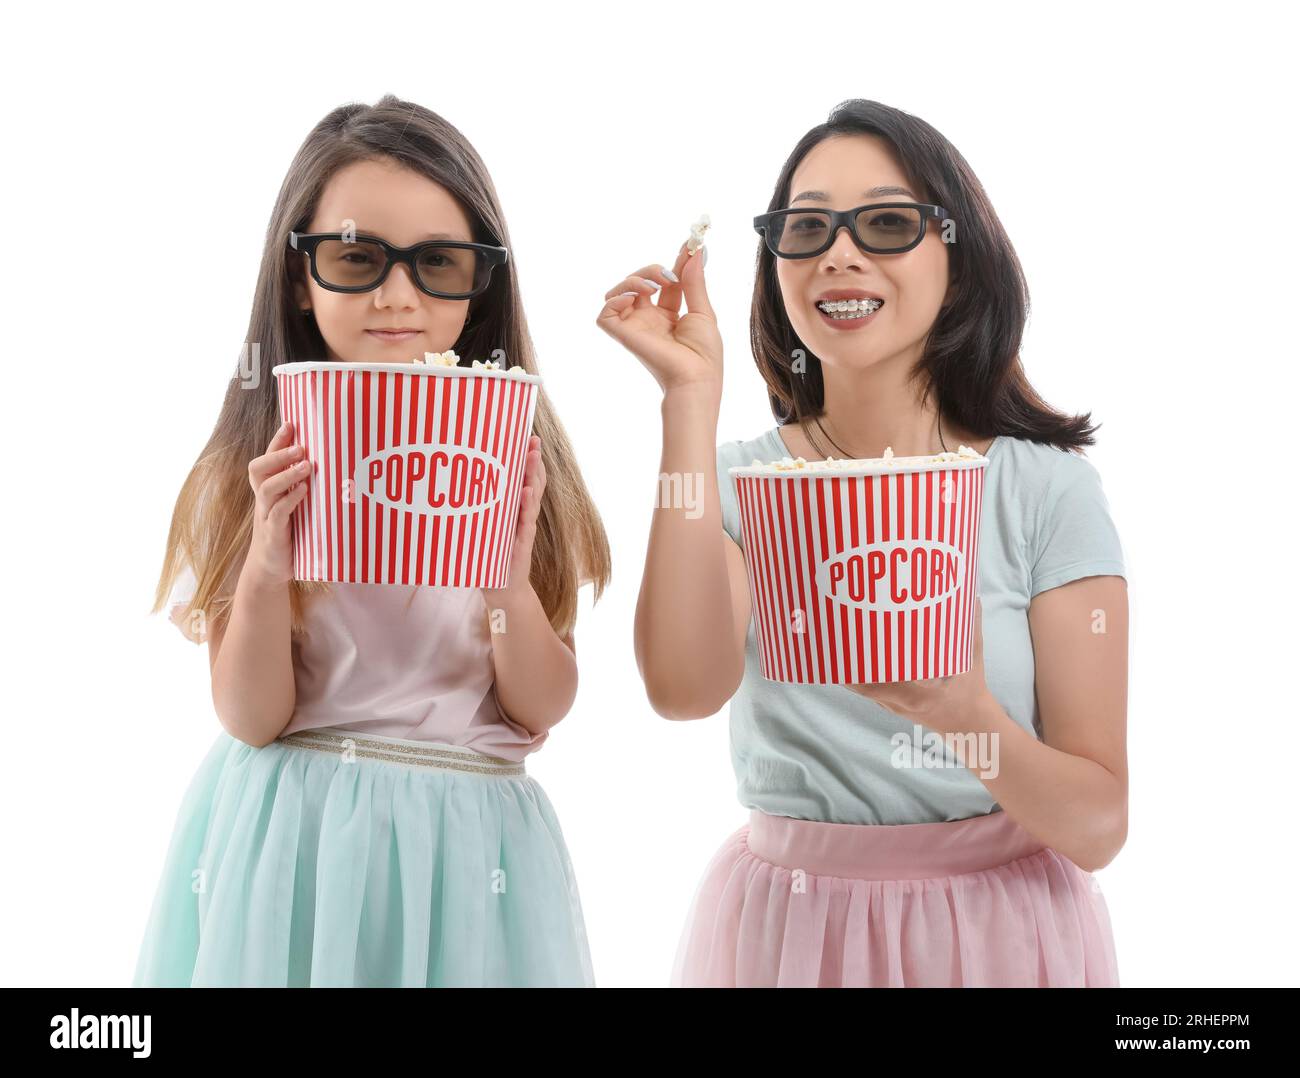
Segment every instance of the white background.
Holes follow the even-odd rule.
[[[4,984],[127,985],[181,796],[219,727],[210,702],[207,656],[161,617],[148,618],[174,497],[212,428],[242,340],[271,203],[300,140],[335,105],[395,93],[439,112],[466,133],[488,164],[504,204],[541,369],[612,539],[614,583],[594,609],[587,590],[576,635],[582,682],[576,706],[529,765],[557,807],[578,875],[600,985],[665,985],[683,916],[708,858],[744,818],[729,765],[726,716],[672,724],[649,709],[632,655],[632,622],[660,457],[658,390],[648,372],[593,324],[607,288],[645,262],[669,262],[698,214],[712,215],[707,276],[726,345],[727,383],[718,439],[749,438],[774,425],[746,335],[756,241],[749,219],[765,209],[780,165],[798,138],[843,98],[870,97],[924,117],[955,143],[983,182],[1024,263],[1033,305],[1023,356],[1031,381],[1052,405],[1102,421],[1093,451],[1131,568],[1130,838],[1099,878],[1111,910],[1124,985],[1295,985],[1295,563],[1295,190],[1293,27],[1278,25],[1284,5],[862,5],[305,4],[60,7],[6,26],[3,274],[6,309],[4,715],[10,752],[2,790]]]

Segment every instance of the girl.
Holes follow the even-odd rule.
[[[716,445],[723,348],[704,282],[705,257],[680,252],[672,271],[648,265],[610,290],[597,322],[648,366],[663,390],[662,472],[708,483],[702,517],[660,507],[652,526],[636,623],[637,658],[652,706],[669,719],[709,717],[731,697],[731,745],[740,798],[751,814],[706,868],[681,938],[671,982],[679,986],[1102,986],[1118,984],[1107,906],[1090,872],[1107,864],[1124,844],[1127,817],[1126,718],[1127,604],[1123,555],[1094,466],[1069,450],[1093,443],[1088,416],[1066,417],[1047,406],[1028,384],[1018,356],[1027,300],[1019,263],[981,185],[957,150],[925,122],[874,102],[850,101],[805,135],[783,166],[768,212],[754,222],[763,235],[751,313],[751,342],[779,426],[755,438]],[[760,673],[735,492],[727,468],[762,459],[926,455],[964,444],[986,454],[973,665],[963,676],[879,685],[794,685],[765,680]],[[993,752],[977,773],[950,762],[918,768],[916,752],[945,734],[972,735]]]
[[[154,611],[166,604],[187,638],[208,641],[215,710],[223,727],[184,798],[138,960],[137,986],[591,986],[594,980],[575,877],[554,808],[523,764],[570,708],[577,682],[573,637],[578,587],[591,582],[598,598],[610,574],[609,546],[560,424],[544,394],[539,397],[507,587],[491,590],[293,581],[290,518],[306,492],[308,468],[290,425],[281,425],[272,365],[295,360],[393,363],[453,348],[464,365],[503,349],[507,363],[537,373],[512,262],[475,247],[427,247],[409,264],[391,263],[369,236],[402,248],[437,239],[508,248],[506,223],[484,163],[458,130],[427,109],[387,96],[376,105],[339,107],[312,130],[291,166],[273,210],[248,332],[261,354],[231,382],[216,427],[177,500]],[[341,247],[334,239],[292,248],[289,234],[346,233]]]

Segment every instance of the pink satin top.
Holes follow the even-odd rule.
[[[305,603],[305,632],[292,637],[297,706],[283,734],[327,726],[358,732],[448,744],[518,762],[541,746],[550,732],[535,736],[507,717],[498,704],[488,611],[481,590],[398,585],[332,583],[328,594],[309,596]],[[169,618],[192,642],[202,642],[185,610],[198,582],[187,565],[168,600]],[[226,585],[232,595],[237,574]]]

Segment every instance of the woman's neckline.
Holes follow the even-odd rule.
[[[781,456],[793,456],[781,435],[781,425],[771,429],[767,434],[775,444]],[[991,441],[988,447],[982,454],[992,462],[995,458],[995,450],[1003,436],[997,435]]]

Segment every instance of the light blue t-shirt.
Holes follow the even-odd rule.
[[[762,677],[754,623],[750,620],[743,679],[730,704],[730,746],[740,803],[770,814],[837,823],[890,824],[950,821],[1000,810],[974,771],[936,743],[937,734],[842,686],[778,683]],[[1025,439],[1000,435],[988,448],[984,480],[978,558],[978,594],[981,601],[985,678],[991,692],[1015,722],[1041,739],[1028,612],[1031,597],[1084,576],[1127,575],[1121,545],[1096,468],[1083,456]],[[754,439],[724,443],[717,448],[717,468],[724,530],[743,547],[732,467],[780,459],[790,455],[776,428]],[[927,748],[950,766],[915,766]],[[905,752],[893,737],[906,734]],[[896,766],[904,758],[913,766]]]

